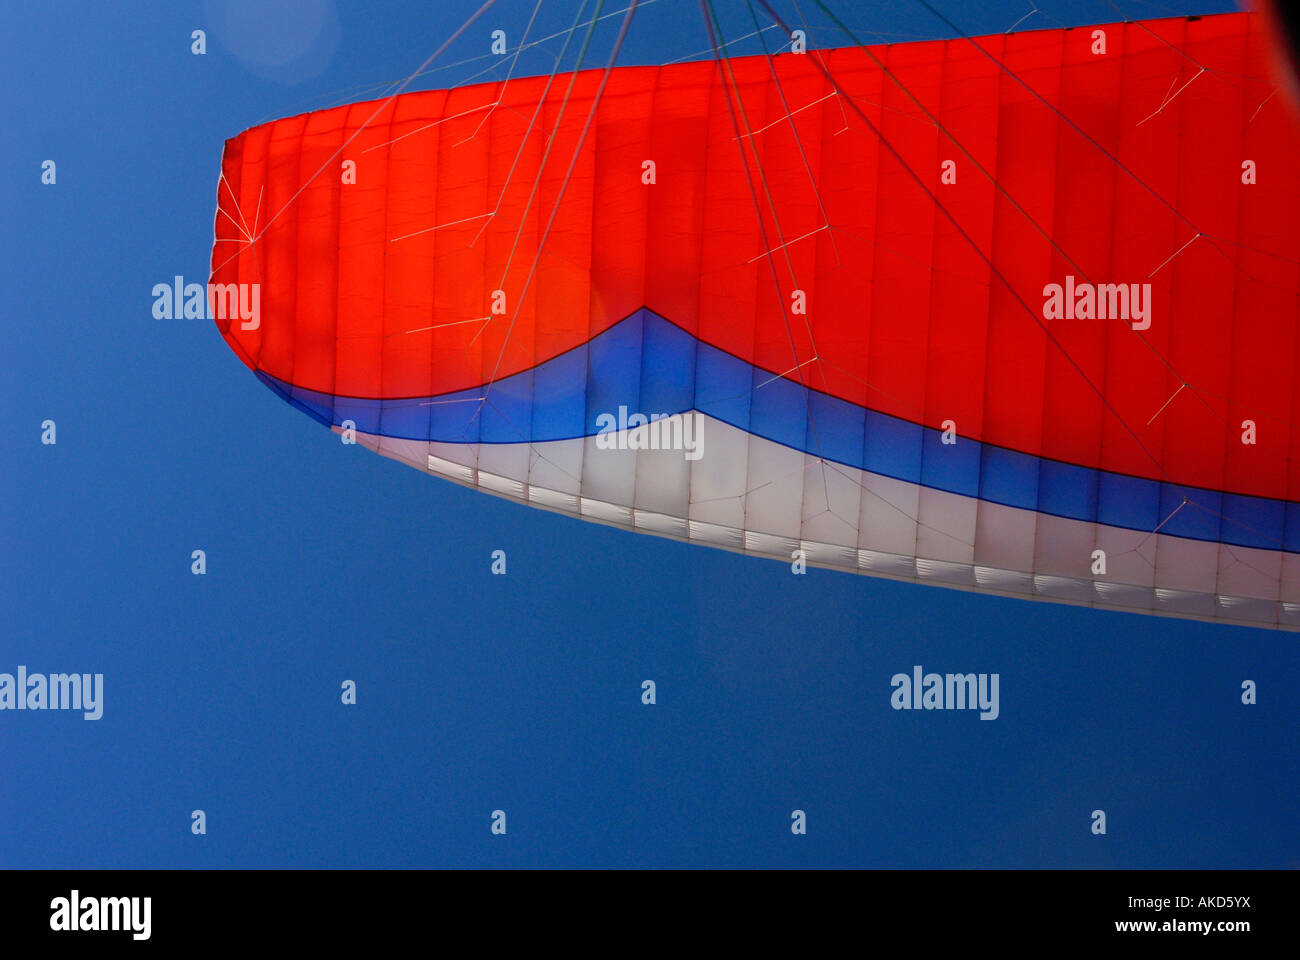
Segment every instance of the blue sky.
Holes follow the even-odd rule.
[[[1297,750],[1300,649],[1288,634],[992,598],[817,570],[792,578],[787,566],[632,534],[528,509],[436,480],[338,439],[259,385],[206,321],[154,320],[150,288],[175,276],[206,280],[222,141],[254,123],[377,94],[421,63],[478,3],[297,3],[292,17],[268,0],[255,30],[239,3],[6,4],[0,16],[6,148],[0,156],[4,307],[0,383],[8,428],[0,432],[1,670],[103,672],[106,704],[98,722],[58,712],[0,712],[0,867],[504,866],[1245,867],[1300,865]],[[1001,717],[989,723],[968,712],[893,712],[888,678],[913,666],[1001,674]],[[660,0],[639,12],[621,62],[662,63],[708,47],[696,3]],[[534,4],[502,1],[438,62],[459,65],[415,80],[414,89],[463,83],[484,66],[490,30],[503,27],[513,45]],[[852,24],[898,40],[945,35],[918,4],[838,4]],[[1028,2],[939,3],[969,33],[1005,30],[1031,8]],[[1024,28],[1120,19],[1109,3],[1045,1]],[[1226,7],[1116,3],[1125,16],[1207,13]],[[547,0],[537,30],[566,28],[575,7]],[[604,62],[618,18],[598,30],[592,58]],[[520,60],[521,73],[550,72],[541,49]],[[730,37],[752,30],[741,7],[724,21]],[[490,576],[489,553],[507,550],[509,575]],[[1089,813],[1106,809],[1108,836],[1090,834]],[[508,836],[489,833],[491,810],[507,811]],[[790,833],[792,809],[808,811],[808,836]],[[190,54],[190,32],[208,30],[208,54]],[[339,704],[342,680],[358,682],[358,705]],[[1243,679],[1259,683],[1258,705],[1239,703]],[[190,575],[191,550],[207,551],[207,575]],[[191,810],[207,812],[207,836],[190,834]],[[56,420],[58,445],[40,444],[40,423]],[[657,681],[657,705],[640,704],[642,680]],[[39,183],[44,159],[57,161],[57,185]],[[843,42],[813,30],[814,45]]]

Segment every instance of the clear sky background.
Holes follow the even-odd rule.
[[[526,508],[432,478],[339,439],[259,385],[207,321],[154,320],[150,288],[175,276],[206,282],[223,140],[267,119],[380,95],[415,69],[479,4],[471,2],[5,3],[0,13],[4,148],[0,152],[0,391],[6,428],[0,431],[0,672],[103,672],[104,718],[53,712],[0,712],[0,867],[517,866],[1300,867],[1297,748],[1300,647],[1290,634],[993,598],[780,564],[620,531]],[[987,723],[972,712],[896,712],[889,707],[890,677],[921,663],[927,670],[1000,673],[1001,717]],[[501,1],[411,87],[425,89],[503,76],[503,61],[484,58],[494,28],[517,44],[534,3]],[[620,62],[650,63],[703,54],[709,45],[696,2],[657,0],[639,11]],[[1221,3],[1042,0],[1022,29],[1230,9]],[[875,41],[949,36],[918,3],[834,3]],[[1033,8],[1028,0],[935,0],[968,33],[1004,31]],[[567,28],[576,5],[546,0],[533,36]],[[538,47],[520,60],[520,73],[550,73],[553,55]],[[619,17],[601,24],[590,58],[604,64]],[[752,31],[745,7],[728,3],[726,35]],[[509,575],[490,576],[489,553],[507,550]],[[790,812],[807,810],[808,836],[791,835]],[[1107,811],[1108,836],[1091,835],[1089,813]],[[1240,704],[1242,680],[1259,683],[1259,704]],[[190,32],[207,30],[208,54],[190,54]],[[190,834],[191,810],[207,812],[207,836]],[[190,574],[191,550],[207,551],[207,575]],[[844,45],[829,29],[812,29],[812,45]],[[641,705],[642,680],[657,681],[658,705]],[[57,421],[57,446],[40,444],[40,423]],[[496,808],[508,813],[508,836],[488,831]],[[355,708],[339,703],[344,679],[360,688]],[[57,161],[57,185],[39,183],[44,159]],[[731,52],[762,52],[752,39]]]

